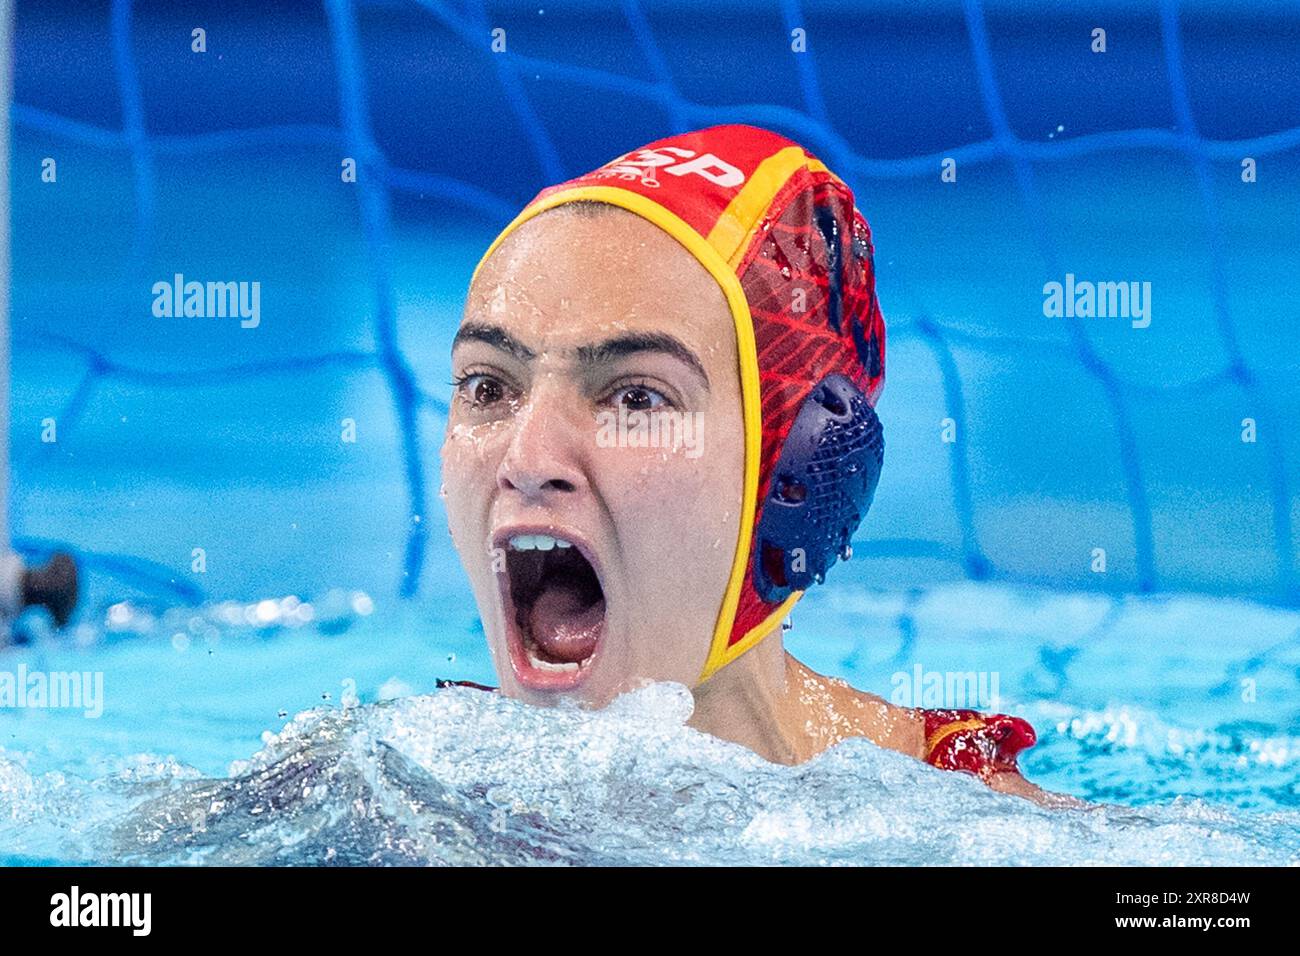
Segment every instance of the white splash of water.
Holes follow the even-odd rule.
[[[1299,864],[1300,813],[1247,813],[1185,798],[1137,809],[1100,804],[1085,810],[1047,810],[1016,797],[994,793],[970,776],[940,771],[861,739],[847,740],[806,764],[788,768],[685,726],[692,711],[691,693],[679,684],[655,684],[623,696],[600,712],[565,703],[547,710],[467,688],[342,709],[322,708],[301,713],[252,757],[231,766],[228,778],[205,779],[177,764],[141,756],[89,783],[59,774],[32,776],[13,755],[0,754],[0,845],[18,861],[262,864],[1081,864]]]

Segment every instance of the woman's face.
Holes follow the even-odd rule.
[[[743,466],[743,434],[736,337],[726,301],[716,281],[676,240],[650,222],[615,206],[582,215],[561,206],[524,223],[497,248],[473,282],[453,351],[454,392],[441,457],[450,532],[472,585],[503,694],[541,704],[565,695],[597,707],[649,679],[695,684],[703,668],[730,569],[739,527]]]

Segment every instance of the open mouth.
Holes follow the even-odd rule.
[[[511,661],[518,681],[525,686],[537,689],[567,689],[577,686],[585,678],[595,658],[605,630],[606,602],[602,583],[584,545],[562,537],[541,533],[510,533],[503,542],[506,559],[502,587]]]

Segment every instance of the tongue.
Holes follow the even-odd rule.
[[[594,653],[604,623],[605,603],[602,597],[593,603],[586,600],[579,589],[560,583],[552,583],[545,586],[532,605],[529,617],[530,638],[548,656],[561,663],[580,662]]]

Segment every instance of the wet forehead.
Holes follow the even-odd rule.
[[[734,354],[734,332],[725,298],[716,281],[684,247],[657,226],[627,211],[614,208],[595,216],[581,216],[559,209],[528,221],[511,234],[485,263],[471,289],[465,311],[466,322],[490,322],[510,329],[522,339],[547,347],[577,346],[592,340],[593,336],[625,331],[666,331],[707,352],[729,343]]]

